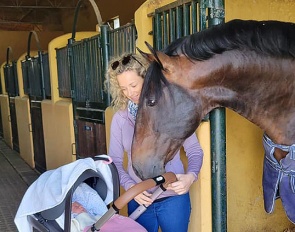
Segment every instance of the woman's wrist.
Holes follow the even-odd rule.
[[[192,177],[192,181],[195,182],[198,178],[198,176],[193,172],[188,172],[187,175],[190,175]]]

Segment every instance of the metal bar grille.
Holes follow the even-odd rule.
[[[105,103],[105,101],[103,91],[104,87],[103,86],[104,79],[102,67],[102,56],[100,46],[100,42],[99,44],[100,38],[98,37],[94,37],[89,40],[86,47],[87,54],[90,58],[88,61],[88,69],[90,78],[88,83],[89,83],[88,87],[89,99],[90,102],[94,102]]]
[[[41,78],[40,67],[38,63],[38,59],[36,58],[31,58],[29,61],[30,66],[29,67],[28,71],[29,75],[30,91],[30,96],[35,97],[42,97],[41,86]]]
[[[69,98],[71,98],[71,86],[70,81],[69,64],[67,50],[68,52],[67,47],[62,47],[64,48],[56,49],[57,61],[58,79],[59,93],[60,97]]]
[[[103,86],[104,78],[102,68],[102,58],[100,46],[100,36],[95,36],[73,44],[72,48],[73,70],[73,91],[75,94],[74,98],[76,102],[84,102],[86,107],[91,107],[90,103],[94,103],[105,104],[105,101],[103,91]]]
[[[77,101],[86,102],[87,98],[87,88],[86,88],[89,77],[86,73],[85,67],[87,62],[85,53],[84,52],[84,43],[82,42],[76,42],[72,47],[72,52],[73,68],[72,66],[73,74],[73,84],[74,82],[73,88],[75,93],[74,97],[76,102]]]
[[[6,91],[10,97],[14,97],[19,95],[19,91],[17,75],[17,66],[16,62],[12,62],[11,64],[6,64],[4,67],[4,76],[6,88]]]
[[[164,48],[176,39],[180,38],[184,36],[192,34],[200,30],[200,25],[201,21],[200,16],[200,6],[199,1],[194,0],[194,1],[183,0],[172,3],[160,8],[156,9],[153,20],[154,20],[154,27],[153,31],[154,37],[154,47],[159,50]]]
[[[45,94],[46,98],[50,99],[51,97],[51,87],[50,76],[49,59],[48,53],[44,53],[42,54],[43,64],[42,62],[43,66],[44,80],[45,90]]]
[[[124,53],[134,53],[135,51],[135,43],[137,34],[136,31],[135,25],[132,23],[129,24],[121,27],[114,30],[111,30],[107,33],[109,33],[109,54],[110,58],[122,55]]]
[[[21,62],[22,73],[23,79],[24,93],[28,95],[29,95],[30,91],[29,88],[30,90],[29,83],[29,72],[28,74],[29,70],[28,71],[29,67],[29,61],[27,60],[25,60]]]
[[[42,92],[42,78],[41,71],[42,69],[43,70],[45,90],[45,95],[46,99],[51,97],[50,75],[49,66],[48,53],[41,54],[42,56],[42,65],[40,61],[41,60],[39,56],[37,57],[31,57],[28,59],[22,61],[21,63],[22,75],[23,77],[24,93],[31,96],[32,97],[36,97],[40,99],[44,98],[43,97]],[[41,66],[41,65],[43,66],[41,70]]]

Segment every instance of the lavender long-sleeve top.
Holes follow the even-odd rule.
[[[109,154],[112,158],[114,163],[117,167],[121,184],[126,191],[133,185],[141,181],[136,175],[132,167],[131,158],[131,147],[134,131],[135,122],[130,114],[127,109],[126,110],[122,110],[115,113],[112,120],[111,125],[110,137]],[[201,148],[195,133],[186,139],[183,145],[186,155],[188,159],[188,165],[186,173],[190,172],[195,175],[195,180],[197,180],[198,174],[201,168],[203,160],[203,152]],[[166,172],[170,171],[176,174],[184,174],[185,172],[183,164],[180,158],[180,151],[178,151],[173,159],[166,164],[165,168]],[[127,170],[124,169],[123,162],[124,156],[124,152],[126,152],[128,157],[128,161]],[[166,191],[159,197],[165,197],[173,195],[177,195],[172,191]],[[149,191],[153,193],[153,190]]]

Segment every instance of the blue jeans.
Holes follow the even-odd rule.
[[[174,196],[163,199],[164,200],[157,201],[150,205],[147,209],[136,221],[144,227],[145,227],[148,232],[158,232],[159,226],[163,232],[188,232],[188,227],[191,210],[191,206],[189,194],[188,192],[187,194]],[[128,203],[128,213],[129,215],[140,205],[135,201],[133,200]]]

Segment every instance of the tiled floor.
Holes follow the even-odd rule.
[[[29,185],[38,178],[39,174],[27,165],[17,152],[9,148],[0,137],[0,232],[13,232],[17,231],[16,227],[14,223],[14,218],[22,198]]]

